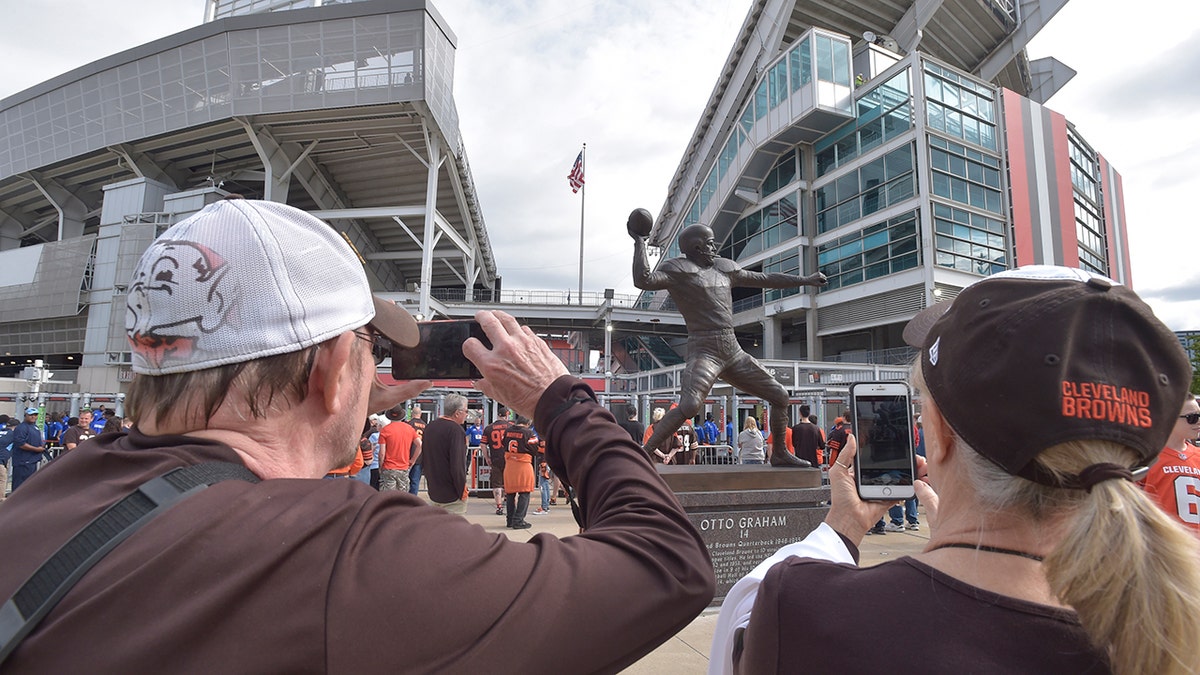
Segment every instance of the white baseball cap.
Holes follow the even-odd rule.
[[[420,337],[413,317],[393,303],[372,295],[363,267],[354,251],[331,226],[311,215],[281,203],[229,198],[215,203],[169,228],[143,253],[131,280],[127,297],[126,334],[132,348],[132,368],[138,374],[155,375],[195,371],[304,349],[367,324],[401,347],[416,346]]]

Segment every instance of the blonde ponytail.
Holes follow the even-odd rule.
[[[1038,523],[1061,518],[1063,536],[1055,550],[1045,558],[1045,572],[1051,589],[1062,602],[1074,609],[1091,642],[1108,653],[1114,674],[1121,675],[1200,673],[1200,543],[1159,509],[1136,484],[1120,479],[1102,481],[1088,491],[1048,487],[1008,474],[955,438],[964,455],[968,478],[985,509],[1018,511]],[[1131,466],[1136,455],[1126,447],[1106,441],[1074,441],[1047,448],[1037,460],[1056,476],[1076,475],[1086,466],[1108,462]]]
[[[1113,670],[1118,675],[1147,673],[1166,674],[1200,673],[1200,546],[1192,535],[1171,520],[1137,485],[1125,480],[1108,480],[1095,485],[1090,494],[1081,490],[1059,490],[1076,503],[1060,545],[1045,561],[1047,577],[1052,589],[1063,602],[1074,608],[1093,643],[1108,649]],[[1133,452],[1113,443],[1090,441],[1068,443],[1050,448],[1040,455],[1041,464],[1059,474],[1075,474],[1088,465],[1106,462],[1133,464]]]

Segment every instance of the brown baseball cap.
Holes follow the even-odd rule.
[[[1167,441],[1191,379],[1191,365],[1177,338],[1132,290],[1108,278],[1077,269],[1052,266],[1028,266],[990,276],[964,289],[955,299],[928,307],[911,320],[904,330],[904,341],[921,350],[920,365],[928,391],[949,425],[970,446],[1008,472],[1048,485],[1061,485],[1032,462],[1046,448],[1071,440],[1110,440],[1132,448],[1140,455],[1139,467],[1151,464]]]

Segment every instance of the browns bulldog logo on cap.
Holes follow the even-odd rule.
[[[224,324],[230,312],[236,292],[232,284],[222,284],[230,267],[223,257],[202,244],[177,240],[161,240],[155,242],[147,251],[133,277],[127,301],[126,329],[131,348],[155,367],[161,367],[174,357],[189,359],[195,350],[203,350],[202,338]]]

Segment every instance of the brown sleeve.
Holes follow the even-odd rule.
[[[451,451],[449,459],[452,485],[456,494],[462,494],[466,488],[466,480],[467,468],[466,464],[467,444],[467,440],[465,434],[455,434],[454,439],[454,445]]]
[[[585,533],[560,539],[540,534],[527,542],[514,541],[440,510],[417,505],[397,493],[374,493],[363,506],[341,548],[327,608],[327,668],[331,671],[369,670],[374,655],[360,646],[394,641],[413,616],[444,616],[448,602],[468,602],[471,611],[455,612],[454,629],[405,646],[406,667],[414,672],[495,670],[497,662],[512,671],[544,671],[550,663],[559,672],[618,672],[668,640],[703,610],[714,596],[715,579],[706,548],[674,497],[640,449],[580,380],[564,375],[543,396],[536,414],[537,429],[546,440],[549,465],[575,486],[581,499]],[[539,633],[536,650],[528,645],[531,626]]]

